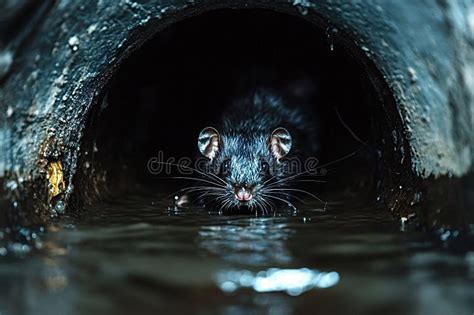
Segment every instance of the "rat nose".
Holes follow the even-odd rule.
[[[246,187],[237,187],[235,191],[235,197],[238,201],[242,202],[246,202],[251,200],[253,196],[251,190]]]

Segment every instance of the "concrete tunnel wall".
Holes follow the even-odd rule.
[[[472,136],[474,115],[474,5],[469,1],[386,1],[308,0],[274,1],[264,0],[244,1],[178,0],[45,1],[37,6],[29,19],[24,21],[16,36],[3,36],[0,55],[0,175],[15,212],[27,221],[35,223],[44,222],[51,217],[50,199],[59,194],[66,205],[74,191],[73,179],[77,172],[83,132],[88,115],[97,103],[104,87],[124,58],[167,24],[216,8],[267,8],[295,15],[328,28],[328,33],[336,40],[352,43],[378,68],[395,100],[397,116],[390,136],[401,168],[421,179],[446,175],[461,177],[472,169],[474,141]]]

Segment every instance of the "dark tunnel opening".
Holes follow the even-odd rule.
[[[217,10],[183,20],[168,27],[149,40],[123,63],[109,84],[100,105],[92,114],[82,164],[84,178],[89,178],[87,190],[89,199],[98,197],[106,191],[118,191],[156,187],[164,182],[148,172],[147,161],[162,152],[163,159],[189,157],[197,157],[197,137],[201,129],[214,124],[220,116],[222,109],[245,91],[262,86],[285,89],[303,85],[310,88],[309,99],[314,106],[320,137],[320,165],[331,163],[327,168],[326,184],[310,188],[315,191],[334,190],[348,190],[362,192],[376,192],[380,154],[383,144],[380,97],[363,63],[326,29],[298,17],[272,11],[260,10]]]

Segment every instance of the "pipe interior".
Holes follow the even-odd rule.
[[[298,82],[308,82],[313,91],[309,99],[318,118],[317,124],[320,134],[320,153],[318,157],[321,165],[338,160],[354,152],[359,153],[328,166],[327,185],[318,185],[317,190],[325,190],[330,187],[342,190],[348,187],[358,187],[366,191],[375,187],[376,170],[378,163],[377,153],[382,146],[380,99],[370,77],[360,61],[338,41],[337,34],[328,35],[328,30],[298,17],[267,10],[231,10],[223,9],[202,14],[171,25],[149,40],[123,63],[108,87],[101,105],[94,117],[91,149],[88,156],[100,167],[107,170],[101,173],[115,186],[122,182],[124,187],[151,187],[159,181],[147,171],[147,161],[162,151],[165,158],[197,157],[197,138],[200,130],[218,120],[224,107],[245,91],[260,86],[269,86],[276,89],[285,89]]]

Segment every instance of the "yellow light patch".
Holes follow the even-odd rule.
[[[48,202],[52,200],[55,197],[64,191],[65,184],[64,183],[63,172],[62,165],[60,161],[57,161],[49,163],[48,168],[48,173],[47,177],[49,182],[48,198]]]

